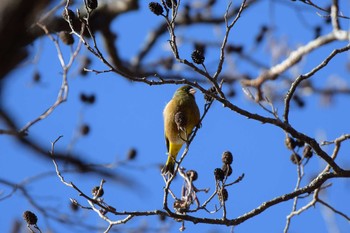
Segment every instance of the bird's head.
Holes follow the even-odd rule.
[[[182,94],[192,95],[194,97],[195,92],[196,94],[196,90],[192,87],[189,85],[185,85],[177,89],[177,92],[176,90],[175,95],[184,95]]]

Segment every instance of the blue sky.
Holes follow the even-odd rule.
[[[59,136],[64,135],[56,145],[57,150],[67,151],[81,123],[88,123],[91,128],[90,134],[77,140],[72,148],[73,152],[82,156],[92,163],[107,164],[124,160],[129,149],[136,148],[138,152],[136,160],[111,169],[134,182],[140,187],[131,187],[106,179],[104,201],[121,211],[161,209],[164,182],[159,171],[159,165],[166,161],[166,153],[163,132],[162,110],[178,87],[174,85],[148,86],[142,83],[133,83],[115,74],[109,73],[97,75],[91,74],[84,78],[77,75],[77,65],[69,73],[69,92],[68,101],[59,106],[49,117],[30,128],[29,138],[37,140],[49,150],[52,142]],[[204,121],[182,165],[188,169],[195,169],[200,175],[195,184],[198,188],[211,188],[209,194],[199,194],[201,203],[214,191],[215,183],[212,170],[221,166],[221,153],[229,149],[234,155],[232,181],[244,172],[245,178],[240,183],[229,187],[228,218],[235,218],[255,208],[264,202],[293,190],[297,180],[296,166],[289,161],[290,151],[284,146],[284,132],[278,128],[250,120],[227,109],[215,102]],[[19,183],[36,176],[41,177],[26,186],[31,195],[41,203],[75,221],[104,229],[108,226],[92,211],[81,210],[74,216],[69,207],[69,198],[75,198],[83,205],[88,205],[75,191],[63,185],[55,174],[52,162],[42,159],[18,143],[11,136],[1,135],[0,140],[1,153],[0,162],[0,178]],[[32,52],[42,51],[37,65],[30,64],[30,60],[12,73],[5,84],[3,104],[16,118],[18,125],[22,126],[35,118],[54,103],[61,83],[61,70],[53,43],[45,38],[32,45]],[[277,1],[263,1],[245,12],[232,31],[229,42],[250,46],[260,26],[274,24],[276,28],[271,36],[281,44],[285,43],[292,49],[312,38],[312,34],[302,20],[313,27],[323,22],[315,9],[299,3],[282,4]],[[301,109],[293,105],[290,113],[291,123],[296,129],[318,140],[332,140],[350,131],[348,121],[350,114],[348,108],[349,96],[344,95],[336,97],[330,106],[323,105],[319,94],[304,97],[306,107]],[[160,24],[162,19],[150,13],[147,6],[149,1],[140,1],[141,10],[118,18],[112,25],[119,34],[118,42],[123,57],[132,57],[141,48],[149,30]],[[315,207],[292,219],[290,232],[347,232],[350,228],[347,222],[317,203]],[[37,213],[41,229],[45,231],[51,228],[56,232],[70,232],[77,227],[65,227],[53,221],[48,221],[24,198],[20,191],[16,191],[10,198],[0,201],[0,232],[9,232],[14,219],[22,220],[22,214],[26,209]],[[272,208],[234,228],[234,232],[283,232],[286,216],[291,212],[292,202],[288,201]],[[349,86],[349,72],[344,68],[349,59],[349,53],[341,55],[313,78],[315,85],[322,87],[338,78]],[[350,211],[349,192],[349,182],[344,179],[329,180],[333,186],[321,195],[335,207],[349,215]],[[165,226],[155,217],[137,217],[125,225],[114,227],[123,231],[142,226],[150,228],[150,233],[168,226],[171,232],[178,232],[181,224],[167,218]],[[179,37],[220,42],[224,31],[222,27],[201,27],[188,30],[181,28],[177,30]],[[305,57],[299,70],[306,72],[319,63],[335,48],[343,47],[347,42],[336,42]],[[105,177],[63,172],[64,177],[75,184],[87,193]],[[236,95],[231,101],[238,106],[263,115],[269,114],[246,98],[240,86],[235,85]],[[244,71],[256,76],[262,71],[247,65],[236,56],[226,56],[231,65],[225,65],[223,72]],[[266,40],[259,48],[245,47],[250,54],[267,65],[271,65],[271,59]],[[230,227],[186,223],[187,232],[230,232]],[[314,156],[305,168],[305,175],[302,185],[306,184],[325,164]],[[163,37],[146,59],[150,61],[170,54],[164,47],[168,37]],[[206,61],[209,72],[215,71],[218,56],[217,48],[209,49]],[[346,168],[350,167],[349,146],[345,141],[337,161]],[[96,103],[90,106],[82,104],[79,98],[81,92],[96,94]],[[189,60],[193,46],[185,41],[180,47],[180,53]],[[39,85],[32,82],[32,76],[36,68],[41,73],[42,81]],[[182,182],[178,177],[171,188],[175,194],[180,194]],[[202,93],[197,92],[196,99],[202,114],[205,102]],[[228,1],[223,1],[214,11],[216,15],[223,15]],[[11,189],[0,184],[0,197],[9,193]],[[92,64],[92,68],[105,69],[96,58]],[[198,212],[198,216],[221,217],[221,211],[213,215]],[[283,109],[282,102],[276,101],[275,105],[281,116]],[[349,31],[349,21],[341,20],[343,28]],[[207,208],[212,209],[219,202],[215,199]],[[299,208],[311,199],[300,199]],[[69,57],[69,49],[64,48],[65,57]],[[341,9],[350,9],[348,1],[346,5]],[[88,54],[86,50],[82,48],[81,55]],[[329,146],[326,151],[331,153],[333,147]],[[325,27],[324,32],[328,32],[331,27]],[[302,7],[297,10],[290,6]],[[350,16],[350,11],[342,13]],[[110,219],[119,219],[112,215]],[[328,226],[336,226],[338,230]]]

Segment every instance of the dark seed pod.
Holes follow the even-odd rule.
[[[296,147],[296,143],[294,139],[288,136],[287,136],[285,140],[285,144],[288,149],[292,150]]]
[[[299,156],[297,153],[293,153],[290,157],[290,159],[292,163],[297,165],[300,164],[301,160],[300,154]]]
[[[166,215],[159,215],[159,218],[161,222],[164,222],[166,219],[167,218]]]
[[[23,217],[25,221],[26,221],[28,225],[33,225],[37,224],[38,219],[36,215],[30,211],[26,211],[23,213]]]
[[[316,26],[314,29],[314,39],[315,39],[321,36],[322,30],[321,26]]]
[[[224,181],[223,180],[225,176],[225,174],[223,170],[219,168],[216,168],[214,171],[214,175],[216,180],[220,181]]]
[[[89,96],[88,101],[89,104],[93,104],[94,103],[96,98],[95,99],[95,94],[94,96],[93,94]]]
[[[166,0],[166,6],[171,9],[171,8],[174,6],[172,5],[177,6],[177,0]]]
[[[76,201],[71,201],[69,206],[72,211],[75,212],[79,210],[77,203]]]
[[[186,173],[190,180],[193,181],[197,180],[198,178],[198,173],[196,171],[192,170],[188,170]]]
[[[135,148],[131,148],[128,152],[127,157],[128,160],[134,160],[136,158],[137,154],[137,150]]]
[[[232,174],[232,169],[231,165],[227,164],[223,164],[222,169],[224,173],[224,175],[228,177],[229,176]]]
[[[96,98],[94,94],[89,95],[82,93],[80,95],[80,100],[84,103],[89,104],[93,104],[95,102]]]
[[[222,162],[225,164],[230,164],[228,165],[232,164],[233,160],[233,157],[231,152],[229,151],[225,151],[222,155]]]
[[[295,103],[296,103],[298,107],[303,108],[305,105],[305,101],[298,95],[293,95],[293,98],[292,98]]]
[[[207,8],[208,7],[215,5],[217,2],[217,0],[209,0],[207,4]]]
[[[202,52],[198,50],[194,50],[191,55],[191,57],[194,63],[199,64],[203,64],[205,60],[205,58]]]
[[[264,38],[266,34],[266,33],[269,29],[267,26],[263,25],[260,30],[258,34],[255,38],[255,40],[256,44],[262,43],[261,42]]]
[[[213,98],[212,97],[208,95],[204,95],[204,100],[205,98],[206,102],[209,102],[213,100]],[[214,94],[215,92],[216,94],[216,90],[215,87],[212,87],[207,91]]]
[[[197,50],[198,51],[204,56],[206,48],[206,45],[203,43],[198,43],[198,42],[194,44],[194,50]]]
[[[82,93],[80,95],[80,100],[83,102],[87,102],[88,100],[88,98],[86,94]]]
[[[90,131],[90,126],[86,124],[83,124],[80,128],[80,133],[83,135],[88,135]]]
[[[149,4],[149,8],[151,11],[152,12],[156,15],[158,16],[163,14],[164,11],[162,6],[159,3],[155,2],[150,2]]]
[[[87,4],[88,8],[90,8],[92,10],[96,9],[98,5],[98,1],[96,0],[87,0]]]
[[[299,147],[303,147],[305,143],[304,142],[304,141],[297,139],[295,142],[296,146]]]
[[[232,88],[230,88],[226,95],[228,95],[226,96],[231,98],[237,95],[236,94],[236,93],[234,89]]]
[[[221,188],[223,189],[219,190],[218,195],[220,201],[223,202],[227,201],[228,199],[228,192],[225,188]]]
[[[243,51],[243,46],[241,45],[229,45],[225,47],[227,48],[226,49],[227,53],[236,53],[241,54]]]
[[[68,45],[72,45],[74,43],[74,39],[73,35],[66,31],[61,31],[59,34],[59,38],[61,39],[64,44]]]
[[[189,206],[188,207],[188,203],[184,200],[178,200],[180,199],[176,200],[175,201],[173,205],[173,207],[179,211],[181,213],[183,213],[187,211]]]
[[[92,195],[95,197],[102,197],[104,195],[104,191],[102,187],[101,190],[99,186],[95,186],[92,190]]]
[[[67,8],[63,10],[62,15],[62,17],[68,22],[72,22],[70,23],[74,22],[75,18],[76,20],[76,16],[75,13],[71,10]]]
[[[41,76],[39,72],[37,71],[35,71],[33,75],[33,80],[35,83],[39,83],[41,80]]]
[[[311,158],[313,156],[313,152],[311,147],[308,145],[306,145],[303,150],[303,157],[306,158]]]
[[[88,57],[83,57],[80,68],[80,73],[82,76],[86,76],[88,72],[83,68],[87,68],[89,67],[91,63],[91,59]]]

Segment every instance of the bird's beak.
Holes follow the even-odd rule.
[[[192,87],[189,91],[190,94],[194,95],[196,92],[197,91],[193,88]]]

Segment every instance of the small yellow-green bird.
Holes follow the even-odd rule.
[[[173,97],[165,107],[163,112],[164,122],[164,127],[165,139],[167,148],[168,156],[166,163],[162,170],[162,174],[173,174],[177,155],[181,148],[184,143],[188,140],[191,133],[194,127],[198,125],[200,120],[200,113],[198,107],[196,103],[194,93],[195,95],[196,90],[189,85],[185,85],[176,90]]]

